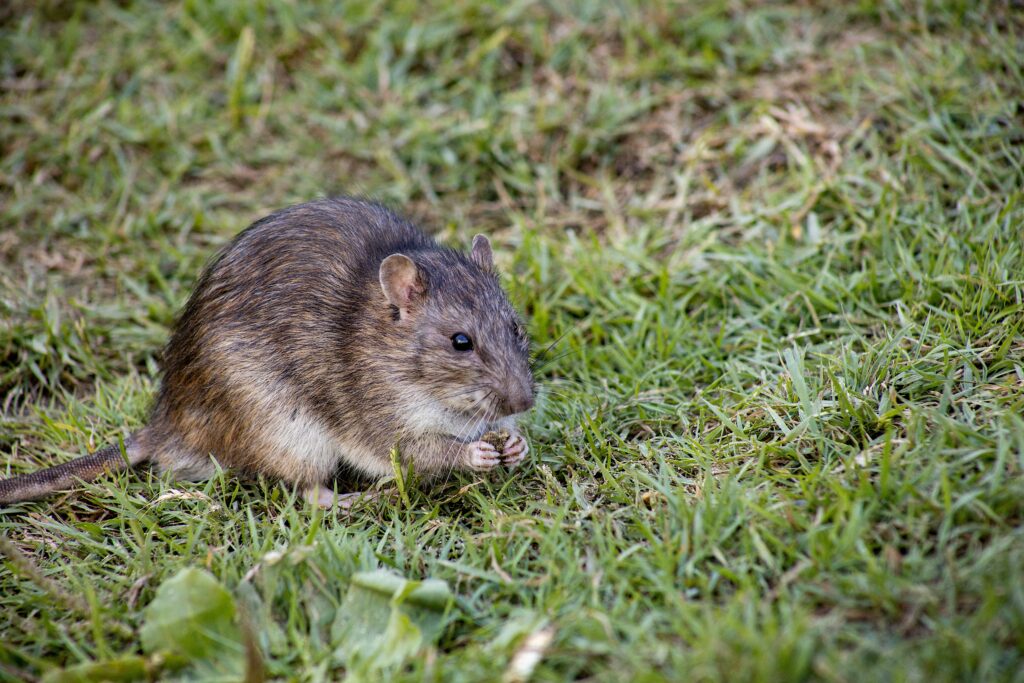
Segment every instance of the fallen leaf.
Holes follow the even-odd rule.
[[[185,568],[159,586],[154,600],[145,608],[143,625],[140,634],[143,650],[150,654],[167,652],[193,661],[208,660],[221,668],[237,663],[240,672],[243,650],[240,632],[234,621],[236,609],[232,596],[209,572],[195,568]]]

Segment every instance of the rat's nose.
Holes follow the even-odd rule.
[[[509,401],[509,409],[511,414],[516,414],[524,412],[530,409],[533,405],[534,401],[532,396],[525,395],[527,396],[512,397]]]
[[[508,398],[508,405],[511,414],[516,414],[524,412],[530,409],[534,404],[534,396],[531,388],[527,386],[511,393]]]

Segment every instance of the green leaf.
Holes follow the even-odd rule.
[[[235,603],[229,592],[208,572],[194,568],[185,568],[160,586],[154,599],[145,610],[143,626],[140,633],[143,648],[147,653],[168,652],[193,660],[213,660],[224,662],[226,656],[240,660],[243,649],[239,630],[235,622]]]
[[[354,574],[347,594],[332,626],[332,639],[339,644],[335,656],[352,671],[366,672],[398,665],[414,655],[424,647],[435,643],[442,633],[453,604],[452,594],[444,581],[430,579],[420,582],[407,580],[383,570]]]

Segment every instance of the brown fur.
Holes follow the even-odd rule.
[[[434,477],[465,465],[466,445],[493,425],[514,425],[514,415],[532,406],[533,382],[528,360],[528,340],[492,269],[490,244],[480,236],[469,255],[440,246],[408,222],[379,205],[343,197],[293,206],[260,220],[238,235],[207,267],[178,320],[164,354],[163,380],[148,424],[134,436],[135,462],[148,461],[185,479],[205,479],[215,470],[211,456],[223,467],[269,475],[302,487],[326,483],[340,465],[376,478],[391,472],[390,452],[394,444],[419,473]],[[98,453],[43,472],[0,482],[0,503],[23,500],[67,487],[75,477],[89,480],[115,461],[108,454],[97,460]],[[460,332],[472,336],[473,352],[454,351],[450,336]],[[380,268],[391,254],[404,254],[415,267]]]

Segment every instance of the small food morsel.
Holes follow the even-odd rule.
[[[511,435],[509,431],[503,429],[498,431],[490,431],[484,434],[481,438],[481,440],[490,444],[500,453],[502,452],[504,447]]]

